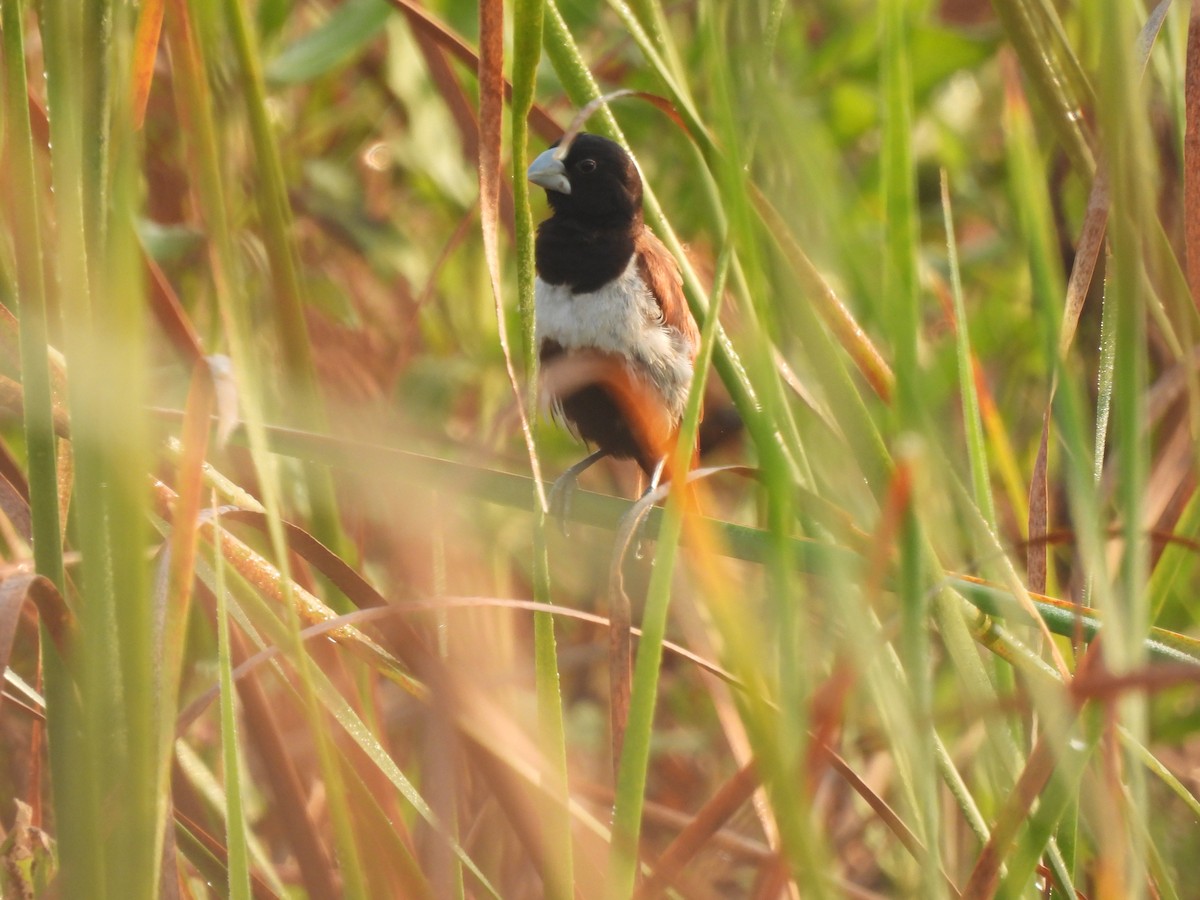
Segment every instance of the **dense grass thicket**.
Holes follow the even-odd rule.
[[[202,897],[1197,898],[1200,821],[1200,440],[1200,28],[1187,3],[1024,0],[607,0],[0,0],[0,897]],[[587,123],[631,148],[645,176],[647,220],[678,257],[704,338],[693,396],[717,381],[746,424],[738,444],[659,493],[641,531],[637,466],[609,462],[586,473],[564,528],[543,510],[549,482],[585,451],[539,413],[532,339],[533,229],[547,207],[523,171],[590,100],[619,90]],[[690,406],[677,459],[698,425]]]

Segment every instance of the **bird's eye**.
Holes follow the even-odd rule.
[[[594,159],[582,159],[577,165],[578,171],[585,174],[589,174],[595,171],[598,166]]]

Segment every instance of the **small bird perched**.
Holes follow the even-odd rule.
[[[641,178],[632,157],[615,141],[581,132],[564,146],[557,144],[537,157],[526,172],[531,182],[545,188],[552,215],[538,226],[536,242],[535,319],[544,397],[557,419],[598,450],[567,474],[573,476],[604,455],[635,459],[655,484],[673,445],[685,407],[700,335],[684,297],[679,269],[674,257],[643,223]]]

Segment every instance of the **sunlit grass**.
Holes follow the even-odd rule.
[[[0,825],[25,824],[3,845],[3,894],[50,883],[70,897],[230,896],[478,897],[785,896],[1187,897],[1200,837],[1195,778],[1200,631],[1196,624],[1196,320],[1184,234],[1200,234],[1185,116],[1187,11],[1104,2],[1066,10],[1044,1],[821,4],[562,0],[159,3],[127,4],[2,2],[4,108],[0,143],[0,664],[12,666],[4,688],[1,789]],[[747,424],[742,442],[719,461],[741,463],[667,492],[639,543],[618,540],[638,477],[619,463],[588,472],[566,536],[541,510],[544,484],[584,451],[537,416],[532,328],[532,232],[546,205],[523,181],[524,166],[589,99],[620,88],[642,93],[599,108],[588,127],[626,142],[646,177],[646,219],[677,254],[711,367]],[[37,828],[54,843],[32,870],[9,866],[16,840],[42,847]],[[633,640],[632,679],[609,678],[610,647]],[[234,402],[241,424],[225,445],[207,419]]]

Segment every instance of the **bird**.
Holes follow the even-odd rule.
[[[551,215],[538,225],[535,242],[535,328],[542,398],[555,419],[596,450],[559,479],[576,478],[582,470],[604,456],[635,460],[650,479],[650,490],[658,483],[676,439],[692,380],[700,333],[685,299],[679,265],[670,252],[645,224],[642,209],[643,183],[635,160],[618,142],[582,131],[566,142],[557,142],[534,159],[527,171],[529,181],[545,189]]]

